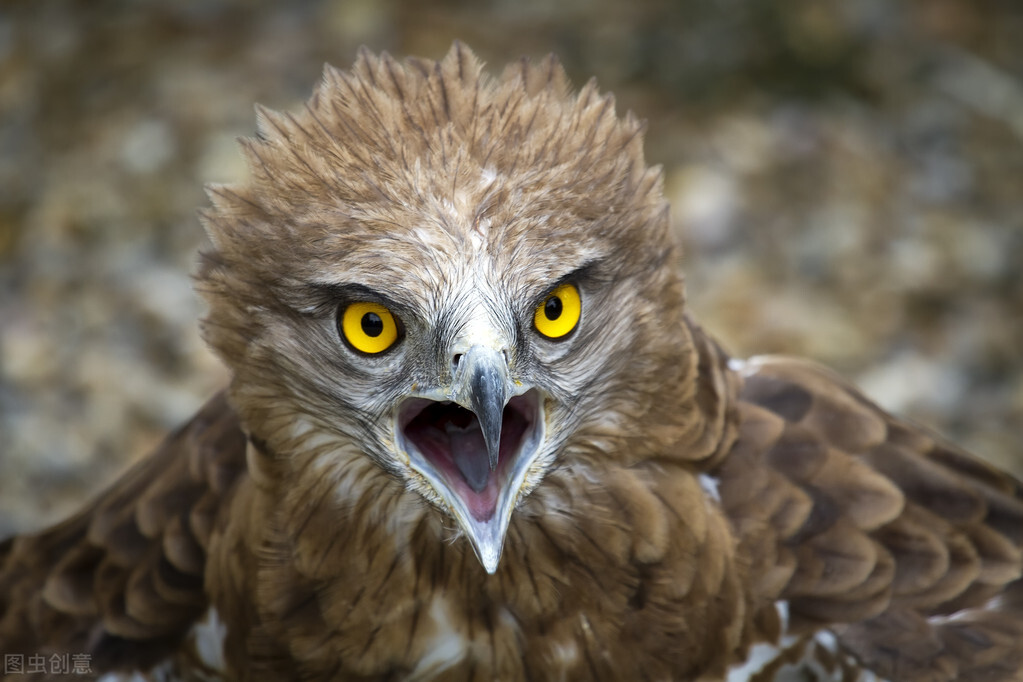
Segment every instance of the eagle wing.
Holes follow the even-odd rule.
[[[806,361],[777,357],[761,357],[729,365],[741,380],[736,410],[740,427],[735,445],[716,470],[722,504],[736,531],[741,550],[750,560],[754,592],[766,604],[787,600],[790,633],[806,633],[828,626],[846,652],[879,675],[898,680],[1019,680],[1023,671],[1023,583],[1020,579],[1023,538],[1023,487],[1019,482],[917,426],[887,414],[831,371]]]
[[[136,464],[110,488],[73,517],[38,534],[11,538],[0,544],[0,651],[7,653],[43,654],[77,652],[89,655],[93,670],[135,667],[145,669],[175,650],[207,605],[203,582],[207,548],[220,510],[227,505],[245,470],[246,439],[223,393],[210,400],[191,421],[174,433],[151,455]]]

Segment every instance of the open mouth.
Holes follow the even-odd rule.
[[[503,491],[513,495],[521,484],[542,438],[542,401],[539,391],[532,389],[521,395],[512,397],[503,409],[498,460],[495,469],[491,469],[483,432],[476,414],[453,402],[411,398],[401,404],[398,415],[398,441],[417,469],[429,479],[437,479],[458,498],[475,521],[483,523],[495,516]]]

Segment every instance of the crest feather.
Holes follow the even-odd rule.
[[[490,165],[514,171],[534,167],[572,167],[580,179],[594,163],[606,169],[624,150],[635,166],[643,166],[640,140],[630,149],[630,141],[642,131],[632,117],[618,118],[611,95],[600,95],[593,80],[575,97],[570,96],[570,82],[560,62],[552,55],[537,63],[522,60],[508,67],[495,83],[485,75],[482,62],[463,44],[456,42],[441,61],[410,59],[401,64],[386,53],[376,56],[363,48],[349,72],[326,65],[322,79],[302,113],[292,116],[257,107],[258,136],[243,145],[260,197],[284,193],[301,197],[302,203],[360,202],[394,194],[378,183],[359,181],[368,169],[399,185],[408,180],[418,160],[428,172],[431,167],[448,173],[459,155],[467,152],[480,168]],[[267,206],[289,211],[291,206]]]

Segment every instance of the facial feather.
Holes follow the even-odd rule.
[[[396,472],[389,421],[394,402],[429,377],[447,374],[450,358],[438,354],[469,320],[484,318],[514,342],[510,349],[515,369],[551,395],[552,440],[538,464],[542,472],[560,456],[590,457],[686,450],[677,410],[660,406],[685,404],[695,366],[682,317],[682,283],[669,264],[676,256],[660,191],[660,174],[643,163],[640,123],[615,115],[613,98],[599,95],[593,82],[571,97],[563,70],[552,58],[536,66],[524,62],[493,81],[483,76],[479,61],[457,44],[436,69],[415,60],[404,65],[363,52],[350,73],[329,68],[305,110],[294,116],[259,110],[259,136],[243,144],[252,172],[249,186],[210,188],[213,206],[203,217],[215,248],[205,255],[198,286],[211,306],[203,333],[234,371],[236,396],[247,425],[277,453],[301,449],[285,442],[285,427],[299,415],[319,428],[355,439],[386,469]],[[400,347],[382,357],[355,357],[339,342],[334,321],[339,295],[352,286],[376,292],[395,304],[409,332]],[[585,303],[583,321],[574,337],[558,344],[538,338],[529,321],[537,300],[562,278],[579,275]],[[658,424],[623,450],[621,425],[638,420]],[[652,377],[677,388],[677,401],[647,392]]]

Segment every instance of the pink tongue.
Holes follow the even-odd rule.
[[[465,429],[448,422],[444,428],[448,436],[451,458],[466,482],[474,492],[479,493],[486,489],[489,480],[490,470],[486,447],[482,432],[477,421],[473,419]]]

